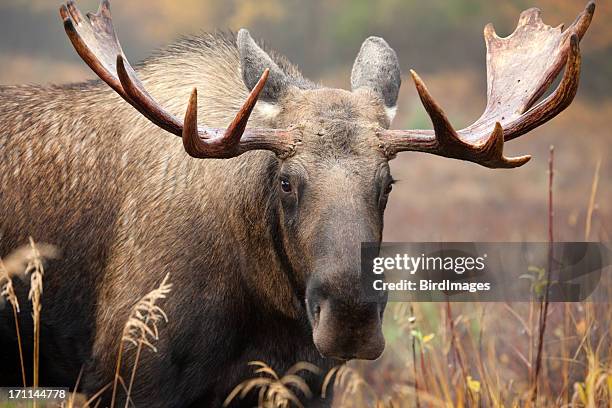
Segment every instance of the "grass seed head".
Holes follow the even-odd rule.
[[[157,352],[157,348],[153,345],[153,341],[158,340],[159,336],[158,324],[161,322],[167,322],[168,318],[164,311],[156,304],[160,299],[165,299],[171,290],[172,284],[168,283],[169,275],[168,273],[161,283],[159,287],[148,293],[135,304],[124,327],[122,341],[136,346],[140,343],[152,350],[153,352]]]

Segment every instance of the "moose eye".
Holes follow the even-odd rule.
[[[393,184],[391,183],[390,183],[385,187],[384,194],[386,195],[390,194],[393,188]]]
[[[290,193],[292,191],[292,187],[289,181],[285,179],[281,179],[281,181],[280,182],[282,191],[286,193]]]

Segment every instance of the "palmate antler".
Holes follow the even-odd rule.
[[[579,42],[589,26],[595,9],[595,2],[591,1],[570,27],[563,32],[563,26],[553,28],[543,23],[540,10],[533,8],[522,12],[517,28],[511,35],[505,38],[498,37],[492,25],[486,25],[484,33],[487,49],[487,103],[485,111],[475,123],[462,130],[455,131],[442,109],[435,101],[418,75],[411,71],[420,98],[433,123],[434,130],[383,130],[378,133],[383,146],[391,158],[401,151],[419,151],[474,162],[490,168],[511,168],[521,166],[529,160],[530,156],[507,158],[503,155],[504,142],[518,137],[548,121],[568,107],[577,92],[581,60],[579,49]],[[545,99],[534,105],[559,74],[565,64],[565,73],[557,89]]]
[[[190,156],[198,158],[228,158],[237,156],[249,150],[270,150],[281,156],[291,154],[295,146],[294,131],[288,130],[253,128],[246,129],[247,122],[267,79],[269,71],[264,71],[260,79],[227,129],[222,129],[197,126],[197,91],[194,89],[190,98],[184,122],[167,112],[146,90],[124,55],[113,26],[109,0],[103,0],[97,13],[88,13],[84,17],[71,0],[61,7],[60,12],[67,33],[77,52],[96,74],[123,98],[152,122],[163,129],[182,138],[185,149]]]

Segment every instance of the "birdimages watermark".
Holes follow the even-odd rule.
[[[438,243],[363,243],[361,253],[362,288],[366,296],[375,299],[386,295],[390,301],[480,301],[495,302],[528,301],[546,298],[552,302],[609,301],[612,294],[611,269],[612,252],[601,243],[591,242],[523,243]]]

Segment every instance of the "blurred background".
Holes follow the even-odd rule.
[[[125,51],[134,63],[183,35],[209,30],[249,28],[252,33],[299,65],[306,76],[327,86],[349,88],[350,68],[362,42],[369,35],[383,36],[398,53],[404,76],[394,128],[427,128],[431,126],[407,73],[415,68],[457,128],[472,122],[483,112],[486,100],[484,26],[491,21],[501,37],[512,33],[521,10],[535,6],[542,8],[544,21],[549,25],[570,24],[585,5],[586,0],[379,0],[304,0],[134,0],[113,2],[114,20]],[[581,45],[583,60],[581,85],[574,103],[556,119],[507,146],[507,155],[533,154],[532,162],[516,170],[491,170],[467,163],[416,153],[405,153],[392,162],[393,175],[399,180],[392,194],[386,216],[385,241],[547,241],[547,166],[549,145],[555,145],[554,222],[556,240],[598,240],[609,242],[612,230],[611,149],[612,87],[612,1],[598,1],[595,18]],[[467,394],[489,393],[486,406],[493,406],[495,392],[504,404],[525,398],[534,350],[533,306],[487,305],[430,305],[414,305],[390,305],[386,326],[388,345],[384,358],[374,363],[357,363],[352,367],[369,382],[376,397],[363,397],[370,400],[397,392],[403,386],[421,393],[421,402],[429,398],[449,399],[442,383],[446,381],[454,399]],[[93,74],[77,56],[66,37],[58,15],[59,0],[0,0],[0,84],[65,83],[93,78]],[[585,344],[599,344],[609,333],[610,307],[586,309],[581,305],[554,305],[551,310],[552,322],[545,340],[547,381],[543,389],[556,407],[555,396],[563,395],[566,402],[575,397],[596,372],[610,370],[608,338],[601,354],[586,351]],[[478,351],[478,369],[466,373],[455,340],[462,344],[469,364]],[[98,0],[79,0],[80,10],[96,10]],[[455,357],[432,369],[432,361],[454,351]],[[435,374],[437,387],[418,380],[429,372]],[[409,398],[408,407],[419,401],[418,396]]]

